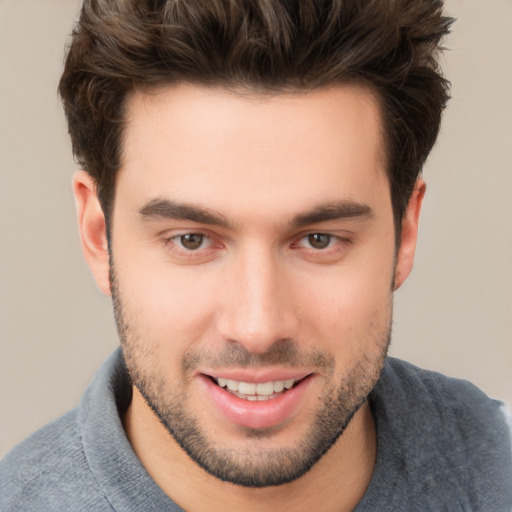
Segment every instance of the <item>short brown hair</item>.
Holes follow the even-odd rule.
[[[398,234],[402,217],[417,178],[438,134],[442,112],[448,99],[449,84],[439,70],[436,56],[453,20],[443,15],[442,0],[85,0],[79,20],[74,28],[59,89],[64,105],[74,152],[78,162],[95,180],[102,207],[108,220],[114,199],[115,175],[121,165],[125,102],[128,92],[181,82],[265,92],[288,92],[317,89],[344,83],[356,83],[370,88],[380,99],[394,215]]]

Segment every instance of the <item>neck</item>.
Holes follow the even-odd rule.
[[[353,510],[364,494],[373,474],[376,456],[376,434],[374,421],[368,404],[364,405],[354,416],[343,434],[324,457],[306,474],[293,482],[278,486],[255,489],[243,487],[221,481],[205,472],[181,449],[159,421],[135,387],[132,401],[124,419],[126,434],[136,454],[149,474],[171,499],[187,512],[199,512],[205,510],[213,512],[227,512],[243,510],[247,512],[266,510],[277,511],[304,512],[319,507],[323,512]]]

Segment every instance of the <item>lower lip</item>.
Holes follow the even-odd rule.
[[[278,397],[262,401],[251,401],[238,398],[216,384],[208,376],[200,375],[200,379],[204,384],[209,395],[216,406],[228,421],[239,426],[255,429],[262,429],[274,427],[282,424],[292,417],[298,409],[308,388],[313,380],[311,376],[304,378],[295,386]]]

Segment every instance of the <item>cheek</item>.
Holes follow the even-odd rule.
[[[214,299],[215,291],[213,284],[197,273],[197,269],[175,270],[170,264],[154,262],[150,265],[141,263],[145,259],[135,257],[115,260],[116,271],[125,318],[129,320],[131,333],[157,353],[162,360],[175,360],[178,353],[183,353],[210,329],[215,309]],[[131,256],[136,256],[132,251]]]
[[[342,350],[344,358],[371,351],[375,342],[386,335],[389,327],[392,306],[391,285],[393,274],[393,265],[391,261],[384,265],[381,261],[377,267],[368,265],[352,266],[348,270],[341,269],[322,280],[308,283],[303,287],[302,302],[304,306],[303,311],[307,312],[303,317],[310,325],[303,324],[302,331],[312,343],[318,343],[320,335],[324,348],[333,353]]]

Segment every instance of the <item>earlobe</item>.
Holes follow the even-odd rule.
[[[418,231],[419,220],[422,203],[426,189],[426,185],[423,180],[418,179],[410,199],[405,213],[402,222],[401,243],[397,255],[394,289],[398,289],[405,281],[411,272],[413,267]]]
[[[94,181],[88,173],[84,171],[77,171],[73,177],[73,189],[76,207],[81,245],[84,256],[92,272],[98,286],[101,291],[107,295],[110,295],[109,263],[109,252],[106,229],[105,217],[96,193],[96,187]]]

